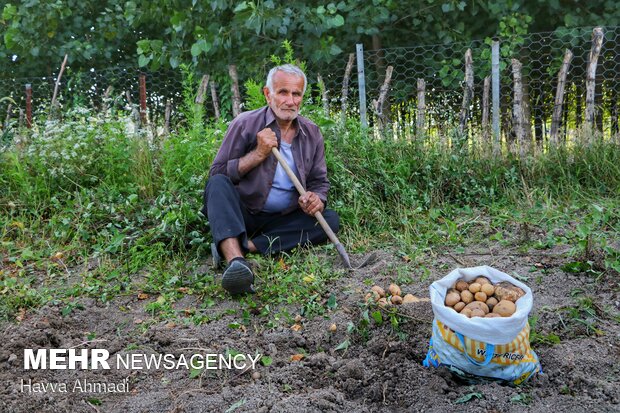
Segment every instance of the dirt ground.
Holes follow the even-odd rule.
[[[424,265],[431,271],[423,278],[416,264],[406,262],[393,251],[379,253],[379,260],[363,270],[344,274],[328,289],[336,294],[337,308],[322,316],[301,320],[302,329],[294,332],[289,325],[266,329],[263,318],[253,315],[247,328],[231,328],[229,324],[239,321],[241,305],[236,299],[218,302],[212,311],[232,310],[218,320],[198,325],[157,321],[145,328],[152,316],[144,310],[145,302],[134,295],[117,298],[105,304],[89,299],[81,299],[82,307],[63,317],[59,306],[51,305],[27,313],[20,323],[0,324],[0,412],[349,412],[616,412],[620,411],[620,326],[617,321],[620,307],[620,290],[617,277],[606,276],[598,281],[586,274],[568,274],[559,268],[568,261],[563,248],[522,253],[515,249],[492,245],[469,248],[461,253],[435,251]],[[431,333],[432,310],[428,302],[399,307],[401,336],[394,333],[389,322],[377,327],[371,322],[367,341],[347,331],[347,323],[359,324],[367,278],[385,287],[400,274],[411,274],[412,282],[401,286],[405,292],[427,298],[429,285],[455,268],[485,264],[512,275],[524,276],[534,295],[534,306],[531,316],[537,318],[534,329],[541,336],[558,335],[559,343],[553,344],[545,339],[532,345],[541,361],[544,372],[517,388],[495,383],[467,385],[444,369],[427,369],[422,366]],[[190,377],[188,370],[23,370],[23,348],[68,348],[106,348],[112,355],[125,352],[191,354],[200,352],[221,353],[233,348],[242,353],[259,353],[271,357],[272,365],[258,365],[259,377],[251,371],[211,370],[197,377]],[[128,393],[22,392],[21,383],[72,383],[77,379],[118,383],[128,377]],[[595,299],[594,314],[571,313],[562,307],[579,308],[580,299],[589,295]],[[199,306],[198,297],[189,295],[175,305],[179,309]],[[335,350],[347,337],[352,342],[347,350]],[[336,256],[325,257],[330,266],[340,267]],[[291,355],[305,353],[301,361],[291,361]],[[338,327],[334,333],[328,329],[333,323]]]

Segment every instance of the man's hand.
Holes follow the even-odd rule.
[[[277,139],[275,132],[269,128],[266,128],[257,133],[257,145],[256,152],[263,160],[269,157],[271,153],[273,148],[278,146]]]
[[[298,203],[301,209],[308,215],[313,216],[317,212],[322,212],[324,209],[324,205],[318,195],[312,192],[307,192],[298,198]]]

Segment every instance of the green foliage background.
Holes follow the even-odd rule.
[[[147,66],[153,70],[162,67],[178,68],[182,63],[195,65],[200,72],[226,72],[226,65],[233,63],[244,66],[244,72],[255,70],[259,72],[284,39],[290,39],[303,60],[316,65],[339,59],[354,49],[356,43],[363,43],[366,49],[445,43],[487,38],[492,36],[515,37],[530,32],[550,31],[582,26],[620,24],[620,5],[617,1],[537,0],[496,0],[490,1],[432,0],[400,1],[388,0],[323,2],[311,1],[278,2],[271,0],[234,1],[228,0],[157,0],[146,2],[119,0],[86,1],[70,0],[9,0],[0,5],[0,58],[3,75],[23,76],[47,75],[53,72],[65,54],[69,54],[69,62],[74,70],[113,65]]]

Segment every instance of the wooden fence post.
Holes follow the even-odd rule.
[[[525,132],[524,125],[523,102],[523,95],[521,71],[522,65],[518,60],[513,58],[512,61],[512,66],[514,87],[513,108],[513,127],[520,150],[520,155],[524,156],[526,152]]]
[[[9,128],[9,124],[11,117],[12,107],[12,103],[9,103],[8,105],[7,112],[4,125],[5,130]]]
[[[500,45],[499,41],[493,41],[492,46],[492,119],[494,143],[494,153],[499,153],[501,147],[500,142],[501,142],[500,129]]]
[[[231,90],[233,94],[232,105],[233,117],[238,116],[241,112],[241,99],[239,90],[239,86],[238,75],[236,65],[229,65],[229,74],[232,80]]]
[[[31,129],[32,125],[32,88],[31,84],[26,84],[25,86],[26,100],[26,127]]]
[[[558,82],[552,116],[552,120],[550,132],[550,142],[552,146],[557,146],[559,143],[559,139],[558,134],[561,121],[566,78],[570,65],[570,63],[573,57],[573,53],[567,49],[558,76]]]
[[[347,102],[349,83],[350,78],[353,64],[355,58],[355,54],[351,53],[349,55],[348,62],[346,66],[343,81],[342,87],[341,102],[341,122],[344,127],[345,121],[346,123]]]
[[[211,91],[213,106],[214,107],[215,119],[218,120],[220,119],[220,112],[219,101],[215,84],[214,82],[211,82]]]
[[[206,74],[202,76],[200,85],[199,86],[195,100],[195,104],[202,107],[204,103],[206,90],[209,82],[209,76],[210,75]]]
[[[384,105],[389,89],[389,84],[390,84],[393,71],[393,66],[387,66],[386,73],[383,85],[381,86],[378,100],[373,100],[373,106],[379,120],[381,129],[387,125],[388,121],[387,117],[384,112]]]
[[[53,113],[56,109],[57,103],[56,101],[59,87],[62,75],[65,69],[66,64],[68,59],[68,54],[65,54],[57,80],[56,80],[50,107],[50,111],[47,119],[51,119],[53,115]]]
[[[321,75],[319,73],[317,76],[317,81],[322,97],[322,103],[323,109],[325,116],[329,116],[329,106],[328,93],[324,82]]]
[[[416,135],[421,138],[425,133],[425,112],[426,108],[425,101],[425,80],[418,77],[417,82],[417,102],[416,125]]]
[[[601,51],[603,38],[604,36],[602,28],[598,27],[593,30],[591,51],[590,51],[586,75],[586,112],[585,119],[590,128],[594,128],[595,117],[596,113],[595,102],[595,96],[596,76],[597,62]]]
[[[165,111],[164,124],[164,135],[169,135],[170,131],[170,127],[171,107],[171,100],[169,97],[166,101]]]
[[[482,129],[483,141],[486,142],[489,140],[489,108],[490,86],[491,80],[489,76],[485,76],[483,83],[482,108],[482,114],[481,125]]]
[[[471,49],[467,49],[465,56],[465,79],[464,86],[462,107],[460,117],[459,130],[461,134],[465,134],[466,130],[466,126],[469,115],[469,108],[473,95],[474,79],[472,54]]]
[[[367,116],[366,95],[366,88],[364,66],[363,48],[363,44],[357,44],[356,47],[357,60],[358,76],[359,98],[360,118],[362,128],[368,128]]]
[[[147,125],[147,105],[146,101],[147,97],[146,90],[146,77],[144,73],[141,73],[139,77],[139,84],[140,106],[140,122],[143,127]]]
[[[101,110],[105,115],[105,112],[107,112],[109,106],[108,105],[109,97],[112,92],[114,89],[112,85],[111,85],[106,88],[106,89],[103,95],[102,100]]]

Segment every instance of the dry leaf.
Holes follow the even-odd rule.
[[[304,354],[295,354],[291,356],[291,361],[300,361],[305,357]]]
[[[149,298],[149,294],[141,292],[142,293],[139,293],[137,297],[139,301],[140,300],[144,300]]]
[[[177,291],[184,294],[188,294],[189,292],[189,288],[185,287],[181,287],[177,289]]]
[[[26,313],[25,308],[20,308],[17,313],[15,317],[16,321],[18,322],[22,322],[24,320],[25,316]]]
[[[300,331],[302,329],[302,325],[297,323],[292,326],[291,327],[292,330],[296,332]]]
[[[289,269],[290,267],[285,263],[283,258],[280,258],[278,262],[278,266],[281,270],[285,270],[285,271]]]

